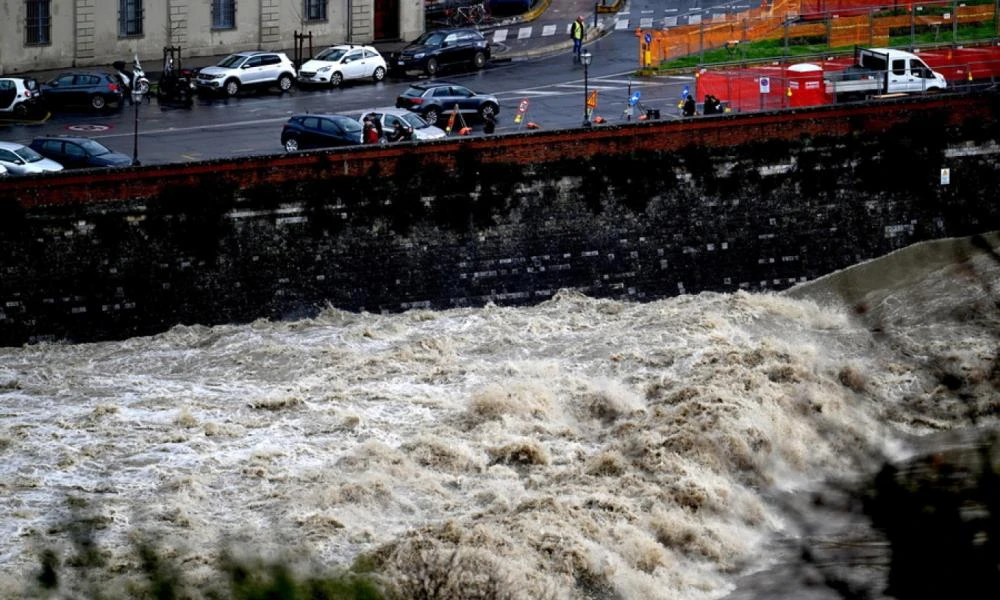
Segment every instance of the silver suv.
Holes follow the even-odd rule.
[[[235,96],[243,87],[269,87],[275,84],[283,93],[291,88],[296,77],[296,70],[294,65],[283,52],[248,51],[231,54],[215,65],[200,69],[195,80],[198,91],[223,92],[229,96]]]

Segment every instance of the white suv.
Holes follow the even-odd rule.
[[[200,69],[195,80],[198,91],[223,92],[229,96],[235,96],[243,87],[269,87],[275,84],[283,93],[291,88],[296,77],[295,66],[283,52],[249,51],[230,54],[216,65]]]
[[[36,80],[32,78],[0,77],[0,114],[12,114],[18,118],[26,118],[34,111],[41,108],[39,105],[41,94]]]

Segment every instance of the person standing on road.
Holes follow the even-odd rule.
[[[378,132],[372,121],[369,117],[365,117],[363,128],[363,139],[364,143],[379,144],[379,137]]]
[[[687,98],[683,104],[683,115],[688,117],[696,115],[696,102],[693,94],[688,94]]]
[[[572,23],[570,32],[573,43],[573,48],[575,60],[579,61],[582,51],[582,44],[585,29],[583,16],[578,16],[576,20]]]

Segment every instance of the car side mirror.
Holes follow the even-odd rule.
[[[50,81],[48,85],[52,87],[58,87],[59,85],[58,81]]]
[[[16,159],[14,159],[13,163],[16,165],[24,165],[25,163],[22,159],[18,158]]]

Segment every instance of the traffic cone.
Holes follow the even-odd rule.
[[[470,127],[466,126],[459,129],[458,134],[459,135],[463,136],[465,135],[469,135],[472,131]]]
[[[540,125],[534,122],[529,121],[526,125],[526,128],[531,129],[540,129]]]

